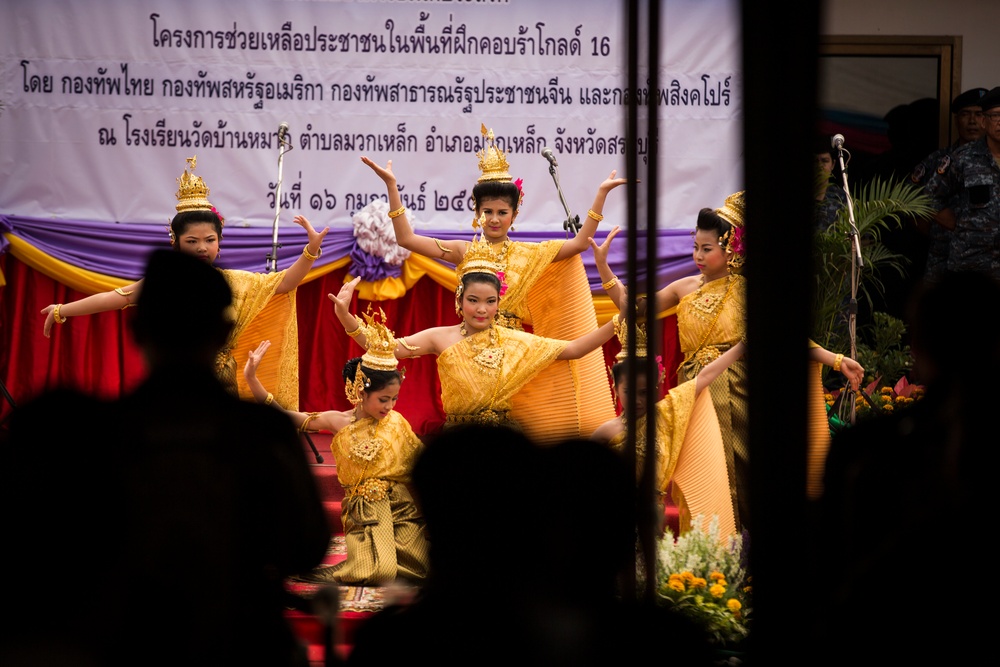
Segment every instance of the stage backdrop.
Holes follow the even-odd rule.
[[[524,179],[525,197],[517,231],[543,238],[564,238],[566,217],[585,216],[597,185],[615,168],[624,175],[626,104],[656,98],[660,123],[658,199],[639,198],[657,209],[660,228],[660,282],[691,272],[687,234],[702,206],[718,206],[726,195],[741,188],[741,89],[738,3],[734,0],[664,0],[659,90],[650,90],[643,75],[637,90],[626,89],[626,3],[581,0],[288,2],[276,0],[95,0],[74,4],[51,0],[11,0],[0,26],[0,250],[17,258],[15,276],[0,294],[4,301],[0,375],[15,396],[26,397],[64,375],[87,371],[75,355],[110,337],[94,330],[84,343],[78,330],[103,324],[120,328],[127,314],[107,314],[49,341],[41,339],[40,307],[134,281],[150,249],[166,244],[164,227],[174,212],[176,181],[192,155],[228,225],[221,266],[264,271],[276,221],[279,234],[278,269],[291,264],[304,238],[290,218],[301,212],[318,226],[331,225],[333,244],[310,278],[328,280],[350,267],[353,214],[385,192],[383,184],[358,158],[364,154],[383,164],[391,160],[416,228],[427,233],[468,235],[482,124],[494,130],[499,145],[509,152],[512,176]],[[433,267],[414,265],[385,282],[373,274],[364,294],[375,300],[402,299]],[[304,369],[324,297],[305,309],[299,295]],[[609,196],[601,235],[625,218],[625,188]],[[292,148],[279,159],[278,127],[287,122]],[[319,406],[303,376],[301,407],[318,410]],[[584,259],[595,293],[601,294],[588,252]],[[635,138],[641,160],[648,154],[649,136]],[[540,154],[549,146],[558,163],[554,170]],[[33,271],[55,282],[40,289]],[[446,276],[427,287],[448,290]],[[109,383],[129,384],[127,370]],[[110,364],[108,346],[95,366]],[[127,367],[130,354],[118,353],[116,358]]]

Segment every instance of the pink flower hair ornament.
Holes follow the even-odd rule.
[[[497,276],[501,283],[499,292],[499,296],[503,297],[507,291],[508,287],[505,281],[505,271],[497,271]]]
[[[522,186],[523,182],[523,178],[518,178],[513,181],[513,183],[517,188],[519,193],[518,206],[519,210],[522,202],[523,202],[524,194]]]
[[[212,206],[210,210],[215,214],[217,215],[220,221],[220,225],[224,227],[225,223],[225,219],[222,215],[216,208],[215,206]]]

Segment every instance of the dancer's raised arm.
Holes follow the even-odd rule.
[[[392,160],[387,161],[386,167],[382,167],[366,156],[361,156],[362,162],[371,168],[385,183],[387,190],[389,210],[389,216],[392,222],[397,245],[425,257],[438,258],[457,264],[463,258],[466,245],[466,241],[456,240],[443,241],[415,233],[410,224],[398,188],[396,177],[392,169]]]

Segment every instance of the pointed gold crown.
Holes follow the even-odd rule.
[[[715,210],[718,215],[735,227],[743,227],[745,216],[745,191],[739,191],[728,196],[725,201],[723,207]]]
[[[627,321],[620,320],[617,315],[614,318],[614,324],[615,332],[621,344],[621,349],[616,355],[616,361],[621,361],[628,357],[628,330]],[[636,357],[641,359],[647,357],[647,336],[645,324],[645,320],[640,318],[636,323]]]
[[[481,174],[477,182],[496,181],[511,182],[512,178],[508,171],[509,167],[505,152],[496,146],[494,133],[492,129],[487,130],[486,126],[482,123],[481,132],[484,138],[484,148],[477,153],[479,159],[478,164]]]
[[[733,227],[720,238],[720,243],[725,249],[727,256],[727,263],[731,272],[741,273],[745,259],[744,227],[745,213],[745,191],[739,191],[727,197],[722,208],[716,209],[716,213]]]
[[[360,365],[374,370],[391,371],[396,370],[399,362],[393,353],[397,344],[394,332],[385,326],[385,312],[380,308],[378,312],[379,318],[368,312],[364,313],[367,350],[362,357]]]
[[[209,189],[202,178],[193,174],[196,164],[196,156],[185,159],[190,170],[186,169],[182,175],[177,178],[178,185],[176,211],[181,212],[195,210],[213,210],[213,206],[208,200]]]
[[[464,255],[462,260],[456,268],[456,274],[460,281],[465,274],[476,272],[497,275],[501,270],[501,266],[495,253],[489,241],[482,236],[474,236]]]

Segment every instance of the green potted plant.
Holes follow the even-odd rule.
[[[884,232],[930,219],[934,212],[930,198],[919,188],[906,181],[883,180],[877,177],[851,194],[862,263],[857,268],[857,301],[873,314],[866,322],[855,322],[857,359],[866,367],[866,381],[879,380],[879,386],[891,386],[912,367],[909,349],[904,343],[905,325],[900,320],[885,313],[873,312],[873,307],[885,293],[884,275],[890,271],[905,276],[910,264],[909,258],[888,249],[881,239]],[[828,349],[847,351],[851,349],[849,310],[851,294],[854,245],[848,208],[844,207],[830,226],[817,229],[814,238],[814,264],[816,276],[812,339]]]

